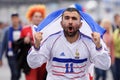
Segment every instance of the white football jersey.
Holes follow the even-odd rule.
[[[48,37],[41,45],[39,50],[37,50],[33,47],[31,48],[27,57],[27,59],[28,63],[31,68],[35,68],[40,67],[43,63],[47,62],[46,68],[47,68],[48,75],[47,76],[47,80],[89,80],[89,70],[88,72],[89,67],[92,63],[97,67],[105,70],[108,69],[109,69],[111,61],[109,55],[108,56],[108,51],[105,45],[101,39],[102,48],[98,50],[96,50],[96,47],[92,39],[81,33],[79,39],[73,43],[69,43],[65,37],[63,31],[61,31],[59,32],[54,34]]]

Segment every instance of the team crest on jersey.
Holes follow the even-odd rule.
[[[78,49],[76,49],[75,55],[75,59],[79,59],[80,56],[80,52],[79,54]]]

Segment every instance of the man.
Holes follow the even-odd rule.
[[[26,58],[28,53],[29,48],[30,50],[31,45],[35,45],[32,43],[34,42],[33,37],[33,33],[35,32],[34,29],[34,25],[36,26],[40,25],[39,24],[45,17],[46,8],[45,5],[31,5],[26,14],[27,18],[30,22],[30,25],[24,27],[21,32],[21,37],[22,39],[20,40],[24,39],[23,42],[21,41],[23,43],[20,43],[21,49],[21,54],[23,57],[21,58],[24,58],[19,61],[21,61],[21,65],[24,69],[25,74],[26,76],[26,80],[47,80],[45,79],[46,77],[46,67],[45,69],[46,65],[44,63],[40,68],[34,69],[30,69],[29,71],[29,66],[28,66]],[[22,44],[24,45],[21,45]]]
[[[114,80],[120,80],[120,16],[118,19],[118,27],[114,32],[113,37],[114,43],[115,49],[114,47],[115,51],[114,49],[115,53],[115,71],[116,79]]]
[[[17,53],[14,52],[14,50],[13,46],[14,42],[18,40],[20,37],[21,32],[21,28],[22,28],[20,24],[20,19],[18,13],[14,13],[16,14],[12,14],[11,17],[12,25],[6,29],[5,28],[5,33],[3,39],[2,45],[2,49],[0,53],[1,56],[0,57],[1,65],[2,63],[2,56],[5,51],[8,61],[9,67],[10,67],[11,75],[11,80],[19,80],[20,76],[20,70],[18,68],[17,57]]]
[[[27,57],[27,59],[28,63],[31,68],[36,68],[40,66],[44,63],[47,62],[47,72],[48,70],[47,80],[89,80],[89,76],[88,69],[92,62],[93,63],[94,63],[96,67],[103,69],[109,69],[110,65],[110,58],[108,54],[108,52],[105,46],[102,42],[100,39],[100,34],[96,32],[93,32],[92,35],[93,39],[90,38],[86,36],[79,31],[79,29],[82,25],[82,24],[79,11],[78,11],[74,8],[68,8],[63,12],[62,17],[61,25],[63,29],[64,30],[50,36],[42,43],[41,44],[42,37],[42,33],[40,32],[36,32],[34,35],[35,40],[35,44],[34,47],[31,48]]]
[[[4,23],[2,22],[0,22],[0,51],[1,53],[2,45],[3,38],[4,30],[3,32],[4,27]],[[2,65],[2,62],[0,62],[0,65]]]
[[[119,29],[119,21],[120,15],[119,14],[115,14],[114,17],[114,24],[112,25],[113,33],[118,27]]]

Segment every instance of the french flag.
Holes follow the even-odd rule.
[[[63,12],[65,9],[60,9],[58,10],[53,12],[46,17],[38,26],[39,27],[35,27],[35,31],[40,32],[38,31],[43,32],[43,41],[50,35],[60,31],[63,30],[60,24],[61,18],[61,16]],[[87,13],[83,12],[83,10],[82,6],[78,4],[75,4],[70,6],[71,7],[73,7],[77,9],[77,11],[78,9],[81,16],[82,26],[80,29],[80,32],[88,36],[89,37],[91,37],[91,33],[94,32],[99,32],[101,34],[101,38],[103,35],[106,31],[106,30],[97,24]]]

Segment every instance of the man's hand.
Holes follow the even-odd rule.
[[[28,36],[27,35],[24,39],[24,43],[29,44],[30,42],[30,37]]]
[[[42,40],[42,34],[44,33],[40,32],[36,32],[34,35],[35,45],[36,48],[39,48],[40,44]]]
[[[94,32],[90,35],[92,35],[92,38],[96,46],[96,48],[100,48],[101,47],[100,40],[100,34],[96,32]]]
[[[30,37],[31,37],[29,32],[28,34],[27,32],[27,35],[24,39],[24,43],[29,44],[31,40]]]
[[[0,60],[0,68],[2,65],[2,60]]]

